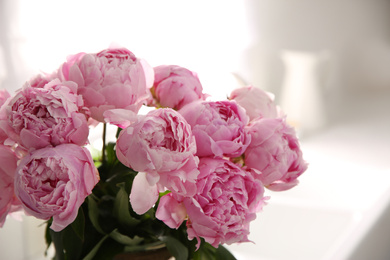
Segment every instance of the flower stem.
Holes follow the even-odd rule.
[[[102,164],[104,165],[106,162],[106,123],[104,123],[103,126],[103,130],[102,139],[103,143],[102,148]]]

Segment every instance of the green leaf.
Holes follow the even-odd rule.
[[[216,260],[236,260],[236,259],[231,252],[224,247],[225,246],[220,245],[219,246],[216,251]]]
[[[120,188],[116,196],[113,212],[114,216],[116,216],[120,224],[121,224],[126,228],[132,228],[136,226],[140,221],[131,216],[129,210],[129,196],[125,190],[125,185],[126,184],[122,183],[117,185],[120,187]]]
[[[49,232],[55,248],[55,260],[65,260],[64,247],[63,248],[62,237],[62,233],[60,232],[56,232],[51,229],[50,228]]]
[[[91,222],[94,227],[99,233],[104,234],[105,234],[99,223],[99,213],[97,204],[93,197],[91,195],[87,197],[88,199],[88,215]]]
[[[193,257],[194,260],[215,260],[216,252],[216,248],[215,248],[208,243],[202,240],[201,246],[199,248],[194,254]]]
[[[79,259],[81,255],[83,245],[83,241],[81,240],[79,236],[70,225],[64,229],[59,233],[62,233],[62,241],[63,247],[65,254],[66,259]]]
[[[124,246],[109,237],[104,242],[99,248],[99,249],[93,258],[93,260],[101,260],[116,259],[115,257],[119,254],[123,252],[124,252]]]
[[[109,165],[113,165],[117,160],[116,153],[115,148],[114,150],[116,144],[112,142],[111,142],[106,145],[106,154],[107,162]]]
[[[110,237],[112,238],[119,243],[120,243],[127,246],[134,246],[140,244],[144,239],[140,237],[136,236],[133,238],[131,238],[127,236],[122,234],[116,229],[110,233]]]
[[[103,243],[109,236],[109,234],[108,234],[104,236],[95,246],[83,259],[84,260],[90,260],[94,259],[95,256],[99,249]]]
[[[176,260],[187,260],[188,256],[188,251],[187,247],[183,245],[180,241],[172,237],[166,236],[160,238],[166,245],[169,252],[174,256]]]
[[[45,235],[45,241],[47,246],[45,252],[45,256],[47,256],[48,250],[52,242],[52,238],[50,232],[51,218],[50,220],[46,222]]]
[[[122,128],[118,127],[116,134],[116,139],[118,139],[119,135],[122,130]]]
[[[71,225],[71,226],[73,230],[80,239],[82,241],[84,241],[85,222],[85,217],[84,212],[82,207],[80,207],[76,218]]]

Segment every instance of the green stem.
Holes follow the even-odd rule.
[[[106,123],[104,123],[103,126],[103,134],[102,138],[103,142],[102,151],[102,164],[104,165],[106,162]]]

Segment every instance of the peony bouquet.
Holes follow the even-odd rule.
[[[235,259],[222,245],[249,241],[250,225],[269,198],[264,193],[265,189],[280,191],[289,189],[298,184],[297,178],[307,169],[294,129],[286,123],[286,117],[274,103],[270,94],[252,86],[239,88],[233,91],[226,100],[211,101],[205,93],[196,73],[180,66],[168,65],[153,67],[124,48],[110,48],[97,53],[80,53],[69,57],[54,73],[36,75],[12,96],[6,91],[0,91],[0,227],[4,224],[7,216],[19,210],[47,222],[46,241],[55,248],[55,259],[114,259],[122,254],[164,248],[176,259]],[[102,135],[102,145],[98,148],[92,146],[91,132],[100,130]],[[115,141],[107,141],[108,127],[114,127]]]

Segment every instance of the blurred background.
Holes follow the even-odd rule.
[[[0,0],[0,88],[6,88],[12,93],[36,73],[53,71],[71,54],[82,52],[97,52],[115,43],[125,47],[154,66],[165,64],[176,64],[197,72],[206,92],[220,99],[225,98],[234,88],[245,85],[252,85],[275,94],[275,100],[285,112],[290,123],[295,126],[300,137],[304,157],[309,163],[309,169],[300,179],[300,184],[292,190],[281,193],[267,192],[272,199],[252,224],[250,238],[253,242],[229,247],[239,259],[273,260],[352,259],[390,259],[390,20],[390,0],[296,0],[292,1],[284,0],[164,0],[113,0],[109,1],[89,0],[67,1],[45,0]],[[23,217],[22,223],[9,217],[0,232],[0,259],[44,259],[45,248],[42,222],[31,217]]]

